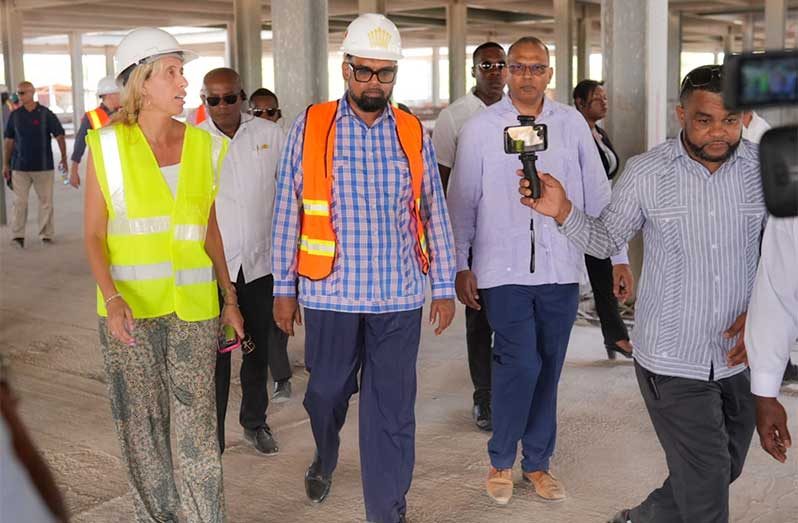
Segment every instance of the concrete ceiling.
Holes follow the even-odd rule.
[[[63,45],[57,40],[36,38],[76,31],[96,35],[84,39],[86,52],[100,52],[103,45],[112,45],[122,32],[138,26],[192,26],[222,29],[233,22],[233,0],[5,0],[21,11],[27,51],[63,52]],[[733,49],[742,49],[742,26],[750,19],[755,23],[755,46],[761,46],[764,39],[764,0],[670,0],[670,8],[682,13],[683,44],[685,49],[711,51],[723,49],[723,40],[730,30],[734,40]],[[552,0],[475,0],[468,2],[468,43],[475,44],[490,39],[509,43],[520,36],[531,34],[553,42],[553,15]],[[446,46],[446,0],[387,0],[388,14],[399,26],[406,47]],[[345,27],[357,15],[357,0],[329,0],[331,49],[341,41]],[[590,19],[590,40],[597,52],[600,45],[600,0],[576,0],[576,14]],[[798,41],[798,0],[788,0],[790,15],[788,22],[788,41]],[[264,30],[271,29],[270,0],[263,0],[261,13]],[[195,46],[209,52],[221,53],[225,44],[217,40]],[[268,50],[271,43],[265,41],[264,48]]]

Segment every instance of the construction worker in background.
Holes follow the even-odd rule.
[[[87,141],[91,154],[87,167],[84,224],[86,253],[96,283],[100,338],[113,417],[129,479],[137,522],[178,521],[179,510],[190,523],[222,523],[225,519],[221,458],[217,438],[214,374],[221,324],[233,328],[239,337],[245,337],[234,284],[230,281],[214,204],[228,141],[173,118],[183,112],[187,82],[182,72],[184,63],[197,55],[182,48],[173,36],[157,27],[134,29],[122,39],[116,51],[117,81],[123,86],[122,103],[110,126],[88,132]],[[171,417],[175,418],[175,460],[170,443]],[[175,482],[176,464],[182,469],[180,495]],[[217,280],[225,303],[220,314]]]
[[[187,122],[195,126],[198,126],[207,120],[207,110],[204,103],[194,109],[190,110],[186,118]]]
[[[97,87],[97,95],[100,99],[100,105],[84,114],[74,143],[70,169],[69,184],[76,189],[80,186],[79,165],[86,148],[86,135],[89,129],[99,129],[109,123],[111,117],[120,106],[120,99],[119,88],[113,76],[106,76],[99,81]]]
[[[433,147],[417,118],[389,105],[401,52],[400,34],[393,23],[381,14],[363,14],[349,25],[343,45],[342,73],[347,89],[341,100],[313,105],[293,123],[279,168],[273,230],[274,314],[277,325],[290,336],[302,321],[297,301],[305,307],[305,361],[309,376],[304,405],[309,415],[317,450],[305,477],[306,494],[313,502],[322,502],[329,493],[350,397],[360,390],[359,413],[361,471],[367,521],[382,523],[405,522],[406,500],[414,468],[416,371],[426,279],[431,281],[430,323],[438,322],[436,335],[448,327],[454,315],[454,271],[453,240]]]

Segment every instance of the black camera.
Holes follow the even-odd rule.
[[[724,103],[730,109],[752,109],[788,105],[798,105],[798,52],[785,50],[760,53],[747,53],[727,56],[724,61],[723,78]],[[764,134],[759,145],[761,171],[766,204],[769,212],[776,217],[798,216],[798,124],[770,129]]]

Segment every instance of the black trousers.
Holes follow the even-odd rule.
[[[754,398],[750,391],[750,370],[715,382],[657,375],[635,363],[639,387],[661,446],[665,452],[669,475],[661,487],[653,491],[644,502],[632,510],[630,519],[636,523],[727,523],[729,519],[729,486],[741,473],[751,441],[756,421]]]
[[[271,367],[273,381],[280,381],[291,377],[291,369],[287,354],[287,346],[288,336],[278,329],[274,322],[272,313],[273,301],[273,278],[270,274],[245,284],[243,274],[240,270],[235,284],[240,310],[244,319],[245,332],[252,338],[255,348],[251,353],[243,355],[240,373],[242,392],[242,398],[239,416],[239,422],[245,429],[254,430],[265,425],[269,396],[268,383],[268,371]],[[221,451],[225,448],[224,428],[230,387],[231,369],[231,352],[217,355],[215,376],[216,388],[217,420],[218,437]]]
[[[612,263],[610,259],[599,259],[585,254],[585,262],[594,297],[597,312],[600,322],[605,347],[614,347],[618,341],[629,339],[629,334],[619,312],[617,299],[613,293],[613,282]]]
[[[466,336],[469,370],[474,389],[473,400],[475,404],[490,404],[491,392],[491,372],[492,348],[492,338],[493,332],[488,321],[484,301],[480,301],[481,309],[477,310],[466,306]]]

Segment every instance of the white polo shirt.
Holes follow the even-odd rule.
[[[242,114],[240,127],[232,139],[223,165],[216,202],[216,211],[231,281],[236,281],[239,269],[243,270],[244,278],[247,283],[270,274],[272,270],[271,239],[272,218],[274,205],[276,172],[285,138],[283,130],[274,122]],[[197,127],[220,136],[226,136],[214,125],[210,117]]]
[[[449,168],[453,167],[456,154],[457,139],[461,129],[469,118],[487,107],[485,103],[474,94],[474,87],[468,94],[458,99],[440,112],[432,134],[432,140],[438,163]]]
[[[755,112],[752,112],[752,118],[748,126],[743,126],[742,135],[743,138],[758,144],[761,140],[763,134],[771,128],[767,121]]]

